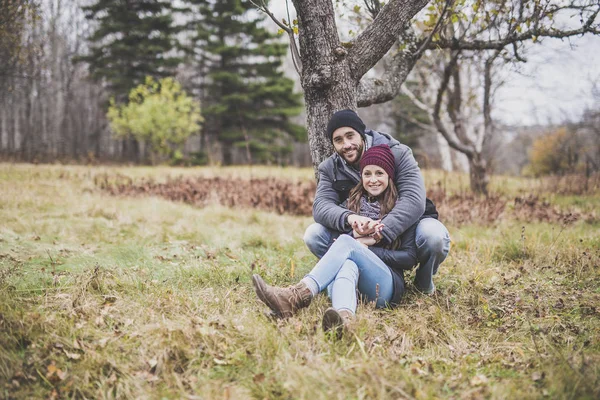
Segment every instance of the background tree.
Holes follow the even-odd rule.
[[[181,58],[175,55],[178,45],[176,35],[179,30],[174,24],[173,17],[174,8],[169,1],[153,0],[119,1],[107,0],[96,0],[93,4],[81,8],[86,12],[86,18],[97,23],[96,29],[88,39],[90,43],[89,53],[75,60],[86,62],[89,66],[90,77],[97,82],[103,82],[108,90],[115,98],[118,103],[126,102],[129,91],[136,86],[143,83],[147,75],[157,78],[174,75],[176,66],[181,62]],[[134,140],[123,140],[123,151],[125,158],[140,161],[140,150],[138,142]]]
[[[389,101],[399,93],[402,84],[425,50],[449,49],[456,53],[471,50],[511,51],[515,58],[521,58],[522,42],[529,40],[536,41],[543,37],[561,38],[588,33],[599,33],[596,21],[600,6],[596,1],[580,0],[557,4],[550,0],[503,0],[484,2],[480,0],[459,2],[435,1],[430,12],[423,29],[418,25],[412,26],[408,23],[428,2],[423,0],[390,0],[382,8],[377,0],[365,0],[366,9],[373,17],[372,22],[352,40],[342,43],[339,37],[331,0],[293,0],[298,18],[300,58],[300,76],[305,95],[309,139],[314,166],[333,152],[331,146],[320,132],[334,111],[344,108],[356,108]],[[398,42],[398,46],[390,55],[383,76],[376,78],[362,77]],[[580,25],[571,29],[558,22],[558,14],[575,11],[580,17]],[[264,3],[258,2],[262,10],[270,15],[276,23],[293,37],[293,27],[277,20]],[[444,29],[445,22],[459,25],[460,29]]]
[[[0,92],[11,89],[8,84],[15,75],[16,66],[23,63],[26,57],[28,52],[35,51],[35,48],[27,48],[23,39],[27,31],[28,24],[32,23],[38,19],[39,5],[35,0],[0,0],[0,61]]]
[[[291,151],[291,141],[305,140],[305,129],[289,120],[302,111],[301,95],[293,93],[293,80],[284,77],[281,67],[287,46],[278,40],[262,26],[264,16],[256,12],[252,3],[244,0],[188,0],[196,9],[197,17],[192,24],[195,28],[193,40],[199,73],[202,77],[201,94],[204,115],[206,120],[204,132],[207,137],[215,138],[221,143],[223,164],[232,164],[232,151],[234,146],[245,148],[248,161],[270,162],[274,160],[274,154]]]
[[[529,153],[530,161],[527,172],[536,176],[544,175],[557,174],[574,173],[578,167],[582,148],[581,144],[576,135],[569,131],[565,126],[552,132],[547,133],[534,141]]]
[[[152,158],[154,164],[156,160],[155,155],[167,156],[174,162],[181,160],[183,156],[181,150],[182,145],[189,136],[200,131],[199,123],[203,120],[200,114],[200,105],[186,94],[181,88],[180,84],[172,78],[163,78],[159,82],[147,76],[146,82],[131,90],[127,105],[117,105],[112,98],[108,113],[108,119],[115,134],[121,137],[134,136],[137,140],[149,143],[154,154]]]
[[[147,76],[158,78],[172,76],[182,58],[174,56],[174,52],[179,46],[175,36],[178,30],[173,21],[174,9],[170,2],[155,0],[119,1],[107,0],[97,0],[94,4],[82,7],[87,19],[97,22],[97,27],[89,38],[90,46],[89,54],[77,59],[88,63],[91,78],[98,81],[105,81],[107,87],[120,103],[126,99],[131,89],[144,82]]]

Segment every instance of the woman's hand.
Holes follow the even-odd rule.
[[[359,218],[367,218],[362,220],[352,220],[351,224],[353,231],[355,237],[366,236],[372,235],[378,233],[380,233],[384,226],[381,222],[381,220],[374,220],[364,217]]]
[[[364,246],[368,248],[368,247],[373,245],[377,243],[377,241],[374,237],[370,236],[362,236],[355,239]]]

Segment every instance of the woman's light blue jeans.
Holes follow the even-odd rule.
[[[339,310],[345,309],[355,313],[357,305],[356,287],[368,302],[375,301],[378,308],[386,307],[392,298],[394,289],[392,275],[387,265],[372,252],[353,238],[345,234],[341,234],[306,277],[315,281],[319,288],[319,292],[327,288],[334,309]]]
[[[415,275],[414,284],[417,289],[425,293],[430,293],[434,291],[433,275],[437,273],[440,264],[444,261],[448,254],[450,249],[450,237],[447,229],[439,220],[432,218],[424,218],[418,223],[416,231],[417,257],[420,263]],[[307,246],[313,254],[320,258],[324,256],[332,244],[334,239],[338,237],[341,233],[329,229],[318,223],[312,223],[305,232],[304,239]]]

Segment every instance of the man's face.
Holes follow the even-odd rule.
[[[356,131],[349,127],[340,127],[333,132],[332,140],[336,152],[350,164],[354,164],[358,163],[363,152],[364,146],[362,136]]]

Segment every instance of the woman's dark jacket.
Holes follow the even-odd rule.
[[[417,263],[416,227],[421,219],[428,218],[438,218],[438,214],[434,204],[427,198],[425,212],[418,221],[402,233],[400,236],[401,243],[399,248],[395,250],[387,249],[383,247],[371,246],[368,248],[383,261],[389,268],[392,274],[394,291],[391,302],[391,306],[397,306],[404,294],[405,288],[404,271],[412,269]]]

